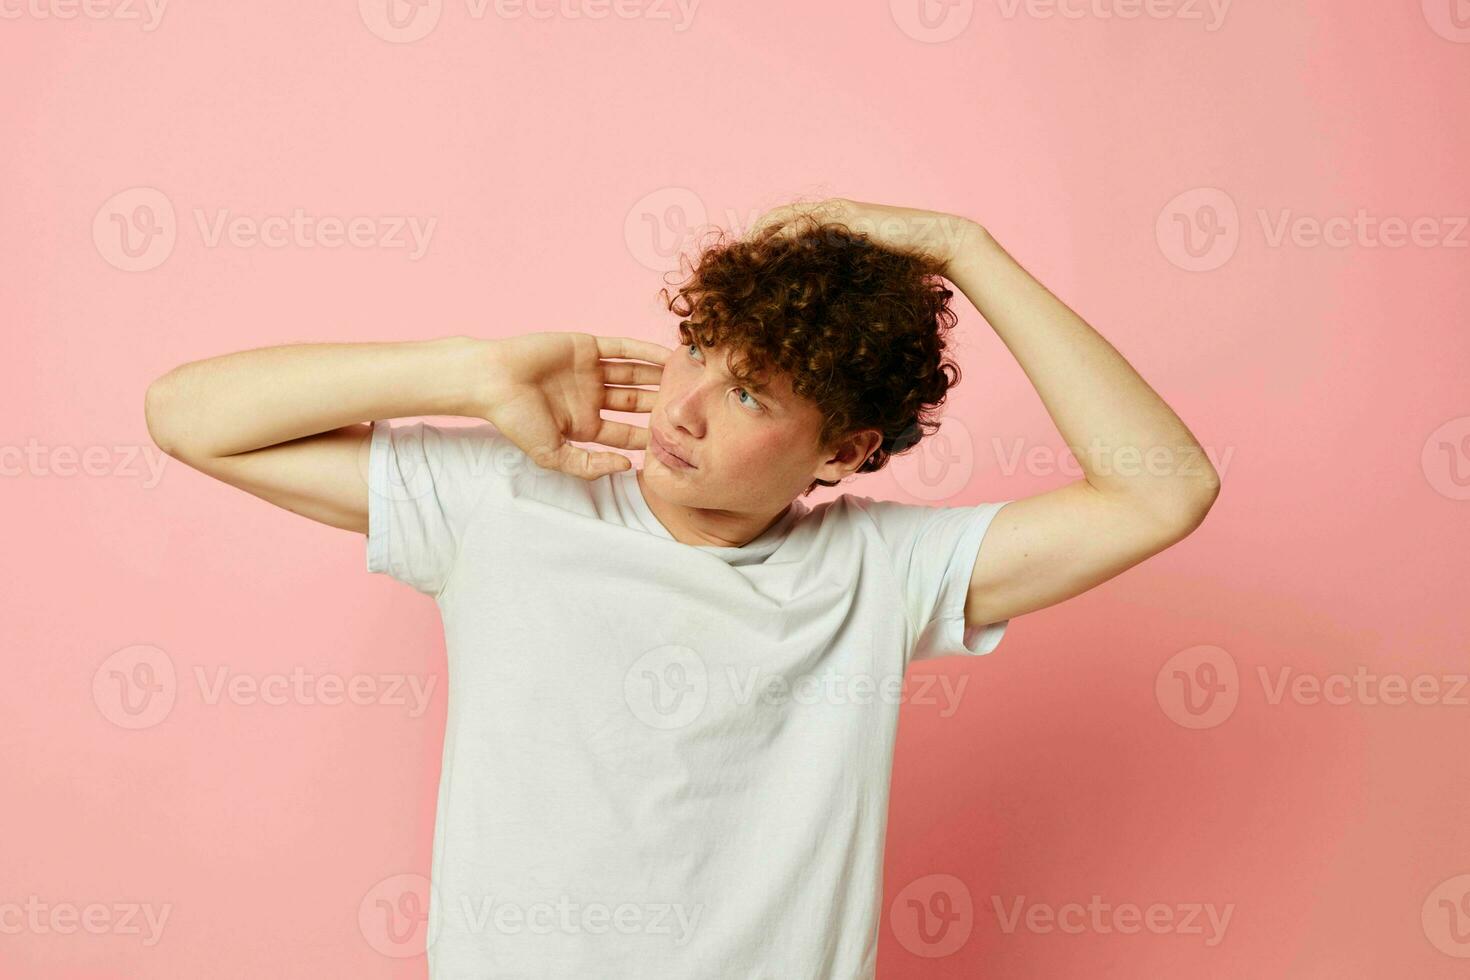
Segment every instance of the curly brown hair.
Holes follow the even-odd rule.
[[[794,394],[813,402],[823,417],[817,445],[827,446],[853,432],[872,427],[882,433],[882,443],[855,471],[874,472],[939,428],[936,411],[961,376],[958,365],[945,358],[947,334],[958,320],[948,303],[954,294],[943,282],[941,264],[927,255],[883,247],[842,223],[797,213],[735,240],[717,227],[715,240],[699,249],[697,261],[681,255],[680,270],[689,265],[688,278],[674,291],[660,289],[660,299],[681,319],[679,334],[684,344],[693,343],[695,327],[702,346],[731,349],[730,370],[743,382],[768,378],[772,372],[788,374]],[[837,483],[816,478],[802,494]]]

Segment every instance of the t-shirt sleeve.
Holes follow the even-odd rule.
[[[422,422],[394,425],[386,419],[372,423],[368,467],[369,506],[366,563],[368,572],[384,573],[436,598],[446,586],[464,535],[482,501],[489,493],[504,492],[507,484],[503,454],[514,445],[489,423],[441,427]]]
[[[911,661],[950,655],[980,655],[992,652],[999,644],[1010,620],[966,627],[964,612],[972,573],[987,530],[1009,500],[965,506],[937,507],[855,497],[854,502],[871,517],[888,551],[915,637],[907,658]]]

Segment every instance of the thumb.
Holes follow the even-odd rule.
[[[590,481],[617,472],[631,468],[631,462],[620,454],[607,452],[594,453],[570,443],[565,443],[559,448],[555,467],[571,475]]]

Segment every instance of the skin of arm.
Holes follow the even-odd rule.
[[[1005,505],[986,534],[971,580],[966,609],[966,625],[988,624],[1048,606],[1088,590],[1181,540],[1199,526],[1220,492],[1220,477],[1185,424],[1106,339],[1022,268],[983,227],[971,222],[946,262],[946,274],[985,318],[1022,367],[1085,475],[1068,485]]]
[[[782,207],[770,215],[783,218],[795,211],[842,223],[887,247],[925,253],[943,263],[944,273],[981,313],[1019,363],[1085,474],[1065,486],[1006,504],[986,533],[969,584],[965,614],[966,626],[986,625],[1049,606],[1088,590],[1179,541],[1198,527],[1219,493],[1220,477],[1187,427],[1109,342],[1019,265],[980,223],[953,214],[835,198],[814,204]]]
[[[483,415],[488,341],[459,336],[418,341],[284,345],[236,352],[180,365],[152,382],[145,395],[145,416],[150,436],[163,451],[191,467],[294,512],[332,526],[368,533],[367,452],[372,420],[421,415]]]
[[[454,336],[422,341],[283,345],[231,353],[181,365],[151,383],[144,400],[148,432],[162,450],[195,469],[288,510],[329,525],[369,533],[368,464],[373,421],[416,416],[463,416],[487,420],[540,466],[590,480],[632,465],[616,449],[647,449],[647,428],[601,417],[604,410],[647,414],[658,394],[637,386],[658,385],[670,348],[634,338],[552,331],[495,339]]]

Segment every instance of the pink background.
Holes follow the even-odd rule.
[[[1203,527],[1183,543],[1074,601],[1017,619],[995,655],[921,665],[911,671],[893,780],[880,977],[1451,978],[1470,970],[1470,770],[1464,606],[1470,515],[1470,401],[1466,401],[1470,30],[1452,19],[1452,2],[1239,4],[1216,16],[1192,4],[1125,19],[1122,0],[1070,5],[1081,17],[1043,16],[1050,6],[958,3],[920,19],[916,1],[761,5],[706,1],[685,25],[673,4],[627,2],[632,17],[569,17],[598,7],[567,0],[547,18],[434,0],[396,30],[375,1],[170,4],[157,23],[69,14],[65,0],[7,0],[0,32],[2,313],[9,347],[3,396],[6,683],[0,685],[0,776],[8,797],[0,840],[0,975],[34,977],[422,977],[425,959],[385,935],[375,909],[427,873],[443,721],[443,639],[432,602],[364,568],[363,538],[303,520],[165,459],[161,473],[141,415],[147,382],[180,362],[252,346],[574,329],[671,341],[674,321],[655,297],[682,232],[708,221],[738,231],[768,207],[798,197],[841,196],[971,215],[1120,349],[1210,449],[1225,489]],[[941,505],[1023,497],[1073,478],[1045,465],[1063,446],[1027,379],[982,319],[960,298],[962,382],[941,437],[852,491]],[[208,696],[218,670],[250,680],[300,671],[377,683],[391,674],[435,683],[426,713],[390,703],[342,704]],[[360,246],[207,240],[219,210],[256,221],[301,209],[306,216],[377,220]],[[1108,905],[1168,906],[1175,926],[1128,935],[1088,921],[1077,935],[1004,922],[1018,899],[1056,911],[1096,895]],[[1275,231],[1281,219],[1356,217],[1421,222],[1418,240],[1385,246],[1375,226],[1330,243]],[[1335,704],[1275,688],[1281,676],[1348,674],[1367,676]],[[379,243],[388,215],[436,222],[424,254]],[[146,680],[153,667],[153,718],[117,701],[115,677]],[[935,894],[969,916],[923,934],[908,898],[933,911]],[[1232,911],[1222,937],[1179,921],[1191,902]],[[157,942],[123,904],[170,910]],[[933,680],[967,685],[950,713]],[[1417,682],[1425,703],[1381,703]],[[95,902],[94,927],[60,930]],[[17,929],[31,895],[48,911]]]

